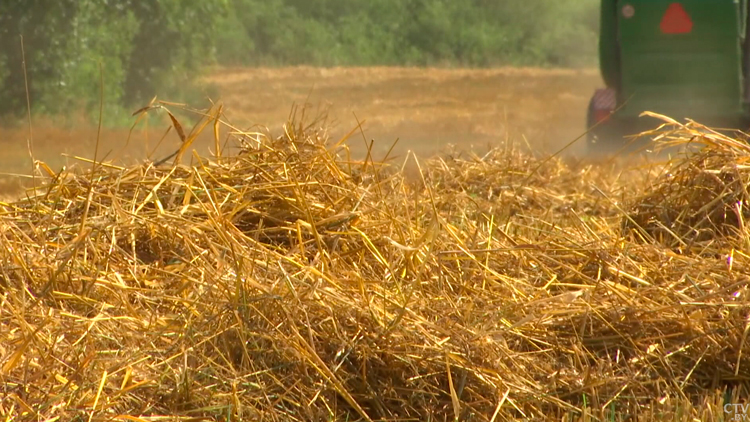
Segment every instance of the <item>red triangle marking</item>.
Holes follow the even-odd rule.
[[[690,33],[693,27],[693,23],[689,15],[680,3],[671,3],[668,8],[661,21],[660,27],[663,34],[681,34]]]

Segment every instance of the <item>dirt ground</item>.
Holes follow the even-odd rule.
[[[332,138],[339,138],[357,126],[357,119],[363,122],[364,138],[374,141],[374,157],[379,160],[398,138],[394,154],[401,157],[410,149],[423,156],[434,154],[449,144],[480,151],[501,140],[511,139],[543,153],[554,152],[584,132],[585,112],[591,93],[602,84],[597,70],[556,70],[505,68],[487,70],[390,68],[303,68],[276,69],[226,69],[215,72],[206,80],[218,87],[227,117],[237,128],[248,129],[257,124],[266,125],[272,133],[279,133],[293,106],[309,104],[309,115],[326,110]],[[35,158],[47,162],[55,172],[64,165],[83,164],[69,156],[92,157],[97,134],[96,127],[61,128],[34,120],[32,124],[33,153]],[[107,158],[127,163],[146,158],[157,159],[179,147],[179,139],[173,131],[159,143],[169,123],[165,116],[162,127],[138,128],[127,143],[128,130],[103,130],[99,157],[108,154]],[[27,143],[29,129],[21,127],[16,129],[0,128],[0,144],[4,150],[0,162],[0,194],[16,190],[25,179],[7,174],[28,174],[31,168]],[[364,152],[365,140],[359,134],[349,141],[355,155]],[[208,154],[211,143],[204,140],[194,145],[200,154]],[[582,152],[583,142],[579,141],[567,153],[575,154]],[[197,109],[206,105],[194,104]]]

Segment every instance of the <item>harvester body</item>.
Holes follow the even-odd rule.
[[[750,122],[748,110],[748,79],[745,75],[748,57],[745,41],[747,33],[748,0],[602,0],[599,52],[601,74],[607,88],[597,90],[589,105],[588,121],[589,129],[599,123],[589,134],[589,146],[595,150],[609,143],[622,143],[624,135],[635,134],[654,125],[653,118],[646,122],[638,117],[643,111],[651,111],[680,120],[688,118],[713,126],[745,130]]]

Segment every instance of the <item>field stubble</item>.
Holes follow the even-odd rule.
[[[333,68],[327,69],[300,67],[276,69],[225,69],[214,72],[206,81],[217,86],[226,107],[225,114],[237,128],[248,130],[261,123],[276,132],[287,121],[292,105],[311,104],[327,111],[327,125],[333,138],[341,137],[357,126],[357,118],[364,122],[363,129],[367,141],[374,140],[373,153],[381,159],[398,138],[394,153],[402,158],[408,149],[425,157],[453,144],[462,149],[487,150],[489,146],[510,138],[539,150],[552,152],[583,133],[587,100],[601,81],[596,70],[557,70],[505,68],[489,70],[393,68]],[[96,127],[78,125],[66,129],[49,122],[33,121],[33,150],[35,159],[47,162],[55,171],[78,162],[60,154],[92,158],[97,135]],[[155,160],[179,148],[179,138],[172,132],[160,142],[170,122],[164,115],[161,126],[138,126],[127,146],[128,130],[104,130],[101,139],[101,154],[120,163],[130,164],[148,157]],[[0,128],[0,145],[5,149],[0,164],[0,173],[29,174],[31,166],[27,144],[28,132],[24,126],[12,129]],[[18,194],[20,186],[18,178],[0,177],[0,195]],[[358,134],[350,143],[353,154],[362,156],[367,149],[365,140]],[[206,154],[213,141],[203,135],[194,145],[201,154]],[[569,151],[582,152],[582,141]]]
[[[358,124],[356,117],[365,123],[363,128],[368,141],[375,140],[376,153],[383,154],[396,139],[400,139],[396,151],[402,154],[409,149],[423,155],[431,155],[451,143],[463,148],[483,148],[509,138],[520,140],[524,136],[532,148],[551,153],[585,132],[585,115],[590,97],[601,82],[598,71],[592,69],[576,70],[520,68],[505,68],[485,70],[452,69],[370,68],[302,68],[283,69],[227,69],[217,72],[207,80],[219,86],[230,117],[259,121],[279,126],[287,121],[290,103],[321,105],[328,108],[329,120],[334,138],[342,136]],[[582,152],[581,145],[576,145],[571,151]],[[356,141],[351,146],[361,148],[362,142]]]

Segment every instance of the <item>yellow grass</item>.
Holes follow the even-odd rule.
[[[400,164],[347,160],[346,143],[326,139],[319,121],[303,121],[295,114],[281,134],[243,134],[223,122],[242,151],[236,156],[201,157],[186,150],[162,165],[100,166],[85,174],[50,174],[45,186],[21,201],[1,205],[0,214],[0,414],[6,420],[156,421],[161,420],[384,421],[509,420],[728,420],[722,406],[746,398],[750,363],[746,348],[749,259],[746,230],[749,149],[743,144],[695,125],[663,127],[673,143],[700,142],[698,153],[658,165],[573,164],[526,155],[513,143],[502,144],[482,157],[452,150],[418,164],[418,179],[406,179]],[[206,130],[222,118],[216,107],[206,112]],[[184,140],[197,134],[184,129]]]

